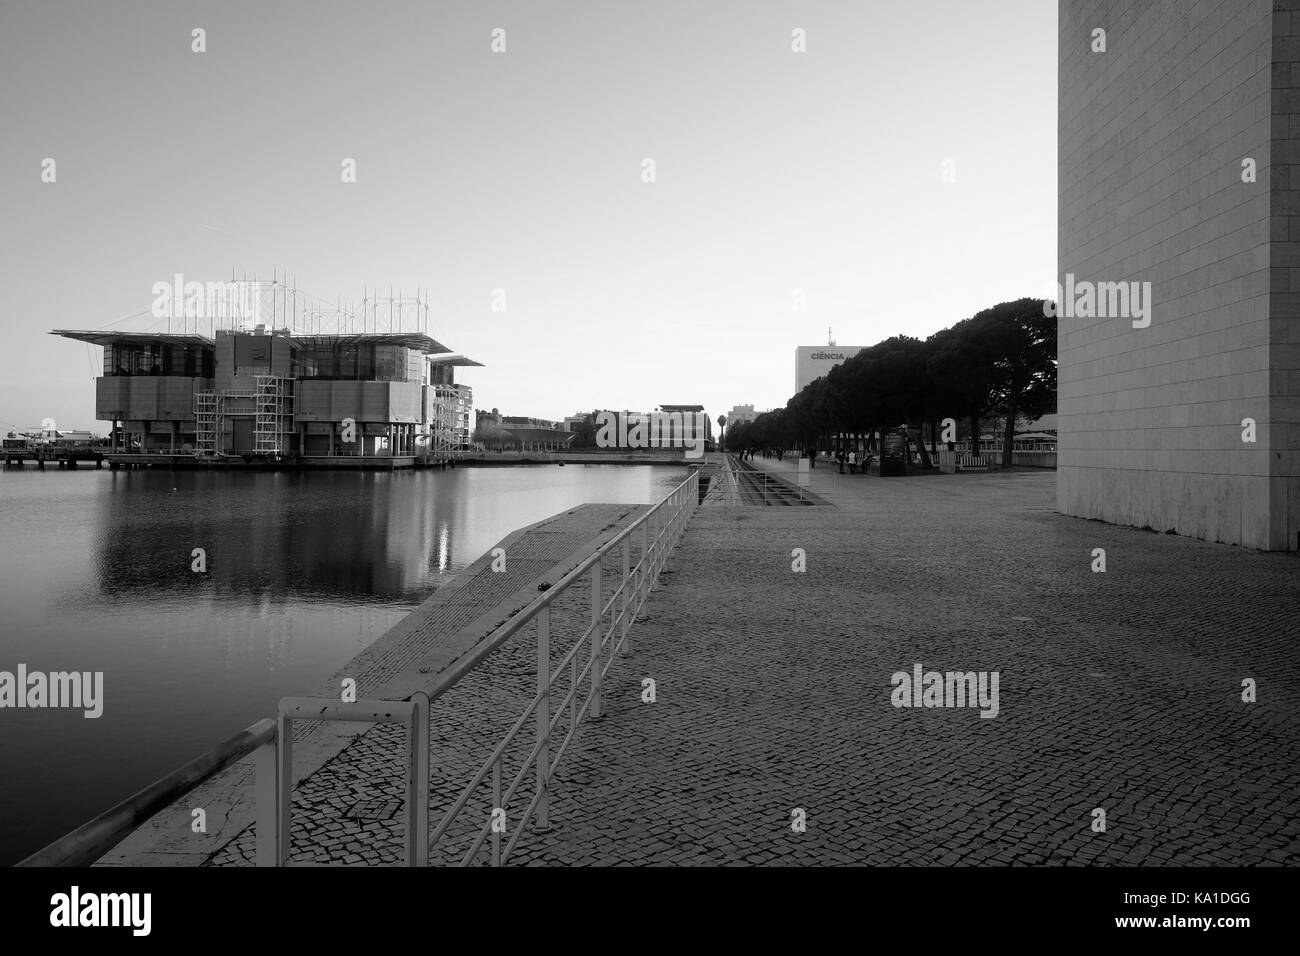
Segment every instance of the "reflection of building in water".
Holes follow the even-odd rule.
[[[396,477],[380,473],[260,472],[151,472],[119,474],[98,504],[95,573],[101,595],[138,600],[152,592],[192,592],[248,607],[271,608],[303,598],[364,603],[421,600],[438,578],[440,540],[454,540],[462,521],[459,504],[435,493],[435,484],[445,484],[452,473],[415,472]],[[207,570],[193,572],[193,548],[203,548]]]
[[[421,331],[402,331],[401,303],[394,304],[387,323],[372,321],[362,332],[335,321],[333,331],[297,332],[288,325],[216,328],[213,335],[55,330],[55,334],[103,347],[103,375],[96,380],[96,417],[113,422],[110,461],[142,462],[193,459],[215,463],[291,462],[304,465],[403,466],[470,448],[472,389],[454,380],[454,368],[481,364],[451,350]],[[423,325],[424,303],[416,303],[414,327]],[[280,309],[281,317],[301,317],[287,304]]]

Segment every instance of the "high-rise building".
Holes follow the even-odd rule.
[[[795,395],[816,379],[825,375],[834,367],[851,358],[862,350],[865,346],[840,346],[832,344],[819,346],[796,346],[795,365]]]
[[[1300,6],[1292,0],[1201,0],[1195,3],[1158,3],[1145,0],[1062,0],[1059,9],[1059,274],[1058,508],[1064,513],[1264,549],[1300,549],[1300,189]]]

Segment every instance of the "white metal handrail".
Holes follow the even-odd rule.
[[[602,711],[602,684],[616,656],[632,653],[630,629],[698,502],[698,470],[692,474],[652,508],[592,554],[445,672],[429,693],[430,700],[437,699],[492,652],[536,619],[538,628],[537,691],[513,725],[461,791],[430,836],[430,849],[437,845],[491,773],[494,810],[505,811],[531,772],[535,780],[534,794],[502,847],[503,828],[493,827],[495,814],[490,814],[459,863],[470,866],[488,839],[492,840],[491,864],[500,866],[508,860],[533,815],[539,829],[549,828],[550,778],[585,717],[600,718]],[[590,580],[590,622],[552,671],[550,664],[551,616],[553,603],[584,577]],[[502,767],[505,752],[532,716],[537,738],[507,788],[503,792]],[[603,597],[603,577],[607,557],[619,551],[620,578],[607,600]],[[551,688],[568,668],[570,689],[552,713]],[[552,759],[551,741],[567,709],[569,726]],[[632,539],[639,534],[640,556],[634,565],[631,560]],[[586,649],[586,661],[579,667],[579,656]],[[585,699],[578,701],[584,684],[587,689]]]

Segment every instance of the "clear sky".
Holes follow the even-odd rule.
[[[51,328],[99,328],[152,305],[151,285],[178,272],[199,281],[286,271],[318,298],[359,301],[365,288],[427,289],[434,337],[486,365],[461,372],[480,408],[553,419],[598,406],[647,410],[664,403],[703,403],[713,419],[736,403],[781,406],[791,394],[795,346],[824,343],[830,326],[839,345],[866,345],[897,333],[923,336],[997,302],[1047,292],[1056,274],[1056,3],[1051,0],[526,0],[176,2],[2,0],[0,13],[0,425],[93,427],[97,348],[43,334]],[[341,182],[342,159],[356,159],[357,182]],[[207,53],[191,53],[193,28],[205,29]],[[56,183],[40,181],[45,157],[56,160]],[[505,29],[506,52],[491,52],[493,29]],[[491,311],[493,289],[506,291],[506,312]],[[794,29],[806,31],[806,53],[791,51]],[[656,182],[643,182],[643,159],[654,159]],[[147,328],[149,315],[114,328]]]

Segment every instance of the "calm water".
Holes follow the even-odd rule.
[[[0,709],[0,865],[13,863],[263,716],[270,716],[280,696],[310,692],[445,581],[515,529],[586,501],[646,503],[663,496],[685,473],[668,467],[568,465],[396,473],[248,473],[7,470],[0,475],[0,669],[104,671],[104,713],[87,720],[80,710]],[[207,551],[208,574],[190,571],[192,548]]]

